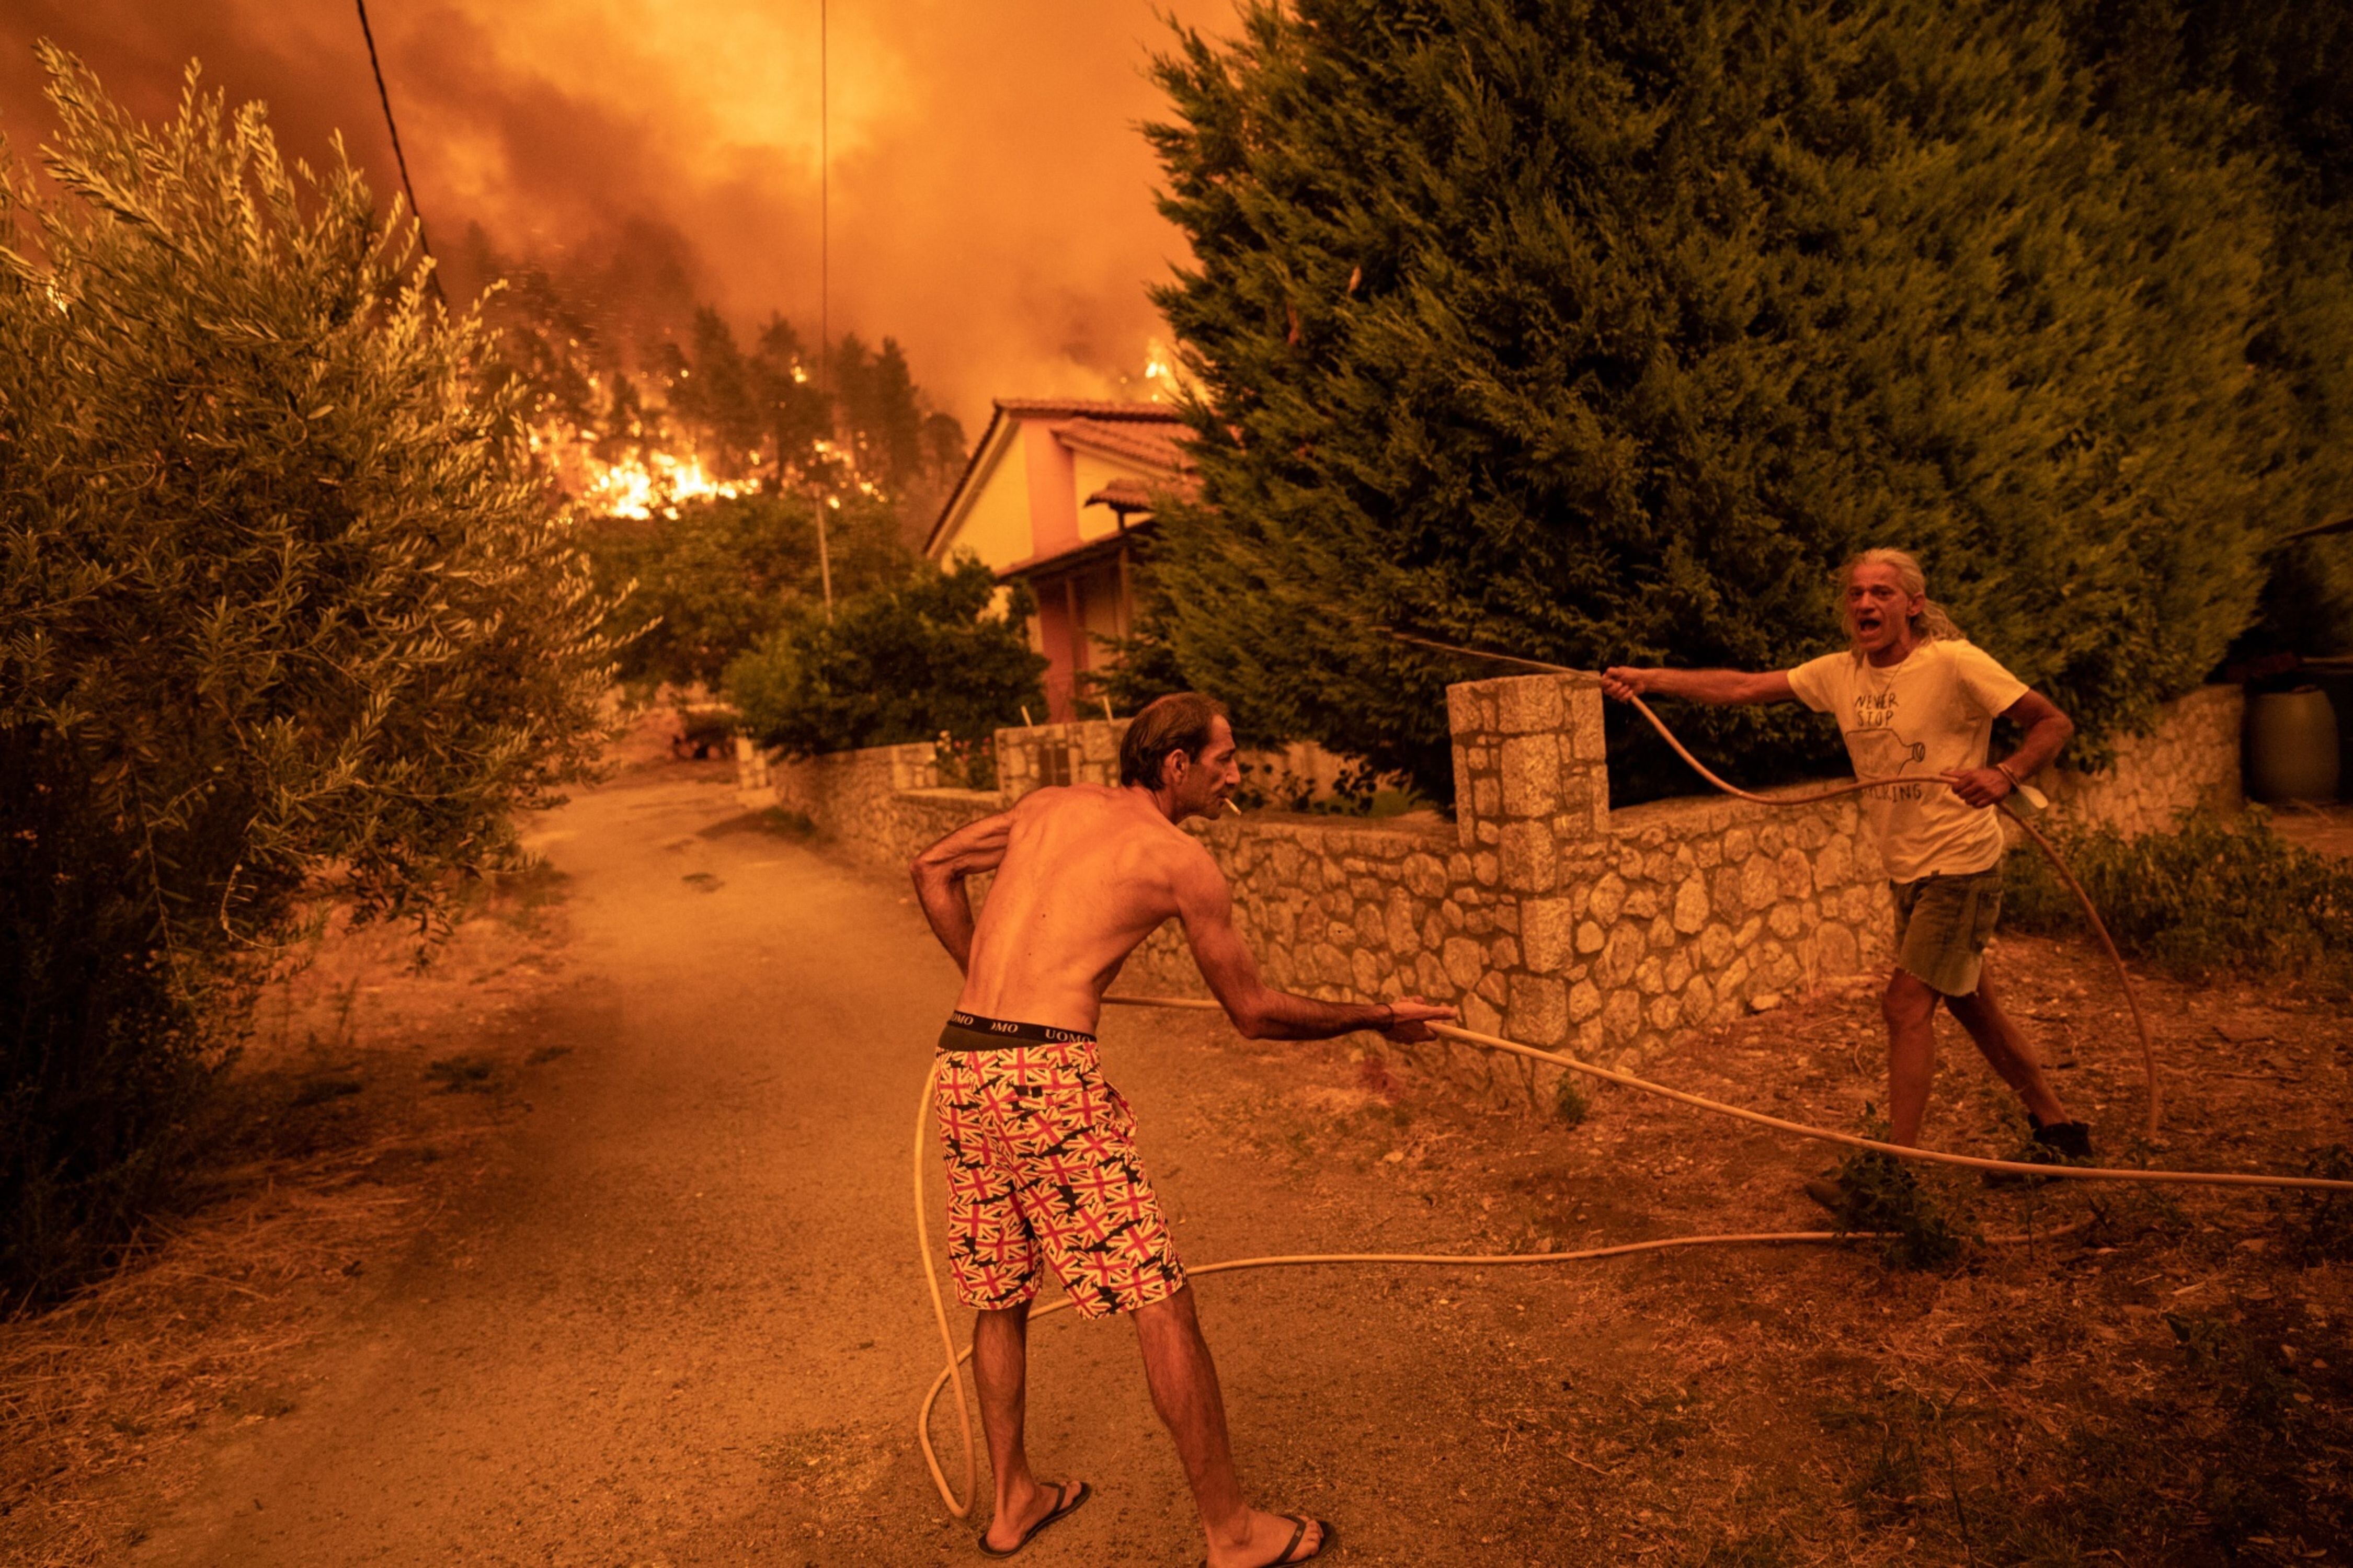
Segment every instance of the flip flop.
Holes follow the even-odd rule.
[[[1258,1568],[1286,1568],[1292,1564],[1305,1563],[1320,1556],[1337,1542],[1336,1530],[1329,1523],[1299,1516],[1281,1515],[1294,1524],[1294,1529],[1284,1548],[1278,1554]],[[1303,1539],[1310,1523],[1318,1524],[1321,1531],[1316,1547],[1303,1556],[1293,1556]]]
[[[1041,1531],[1077,1510],[1092,1495],[1088,1482],[1081,1481],[1076,1483],[1057,1483],[1058,1504],[1035,1523],[1010,1547],[1000,1549],[989,1545],[985,1529],[979,1538],[979,1548],[983,1554],[994,1558],[1010,1557],[1023,1549]]]

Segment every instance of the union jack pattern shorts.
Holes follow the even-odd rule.
[[[1129,1312],[1170,1296],[1186,1283],[1158,1199],[1137,1160],[1129,1106],[1102,1077],[1092,1036],[956,1013],[941,1037],[935,1104],[948,1169],[948,1230],[951,1268],[960,1300],[976,1309],[1003,1310],[1032,1300],[1050,1267],[1083,1317]]]

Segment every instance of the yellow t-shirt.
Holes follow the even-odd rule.
[[[1881,668],[1847,651],[1818,658],[1786,672],[1793,691],[1809,708],[1836,716],[1857,776],[1915,775],[1929,782],[1947,771],[1986,766],[1992,720],[2030,689],[1983,650],[1966,641],[1937,640],[1921,643],[1899,664]],[[1865,809],[1891,879],[1905,883],[1931,875],[1964,875],[1989,869],[2000,861],[2005,842],[1997,811],[1970,806],[1941,783],[1894,784],[1865,792]]]

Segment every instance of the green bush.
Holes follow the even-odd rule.
[[[1467,668],[1385,642],[1385,626],[1588,668],[1613,661],[1777,668],[1838,643],[1830,572],[1859,545],[1915,548],[1965,628],[2078,720],[2084,756],[2209,672],[2253,613],[2267,544],[2330,504],[2334,450],[2301,420],[2302,369],[2253,345],[2284,336],[2273,236],[2294,216],[2226,92],[2186,85],[2130,122],[2104,110],[2048,7],[1799,0],[1299,2],[1248,5],[1236,41],[1188,34],[1158,68],[1176,118],[1150,132],[1167,173],[1165,205],[1197,258],[1157,293],[1193,377],[1198,500],[1163,510],[1154,567],[1168,606],[1161,630],[1183,675],[1266,731],[1316,739],[1447,797],[1453,785],[1440,688]],[[1701,748],[1755,780],[1821,765],[1820,729],[1792,708],[1693,710],[1680,721]],[[1611,710],[1621,784],[1633,741]]]
[[[1018,720],[1022,705],[1043,711],[1040,677],[1048,661],[1029,647],[1025,626],[1029,605],[1026,590],[1017,588],[1001,614],[995,609],[999,589],[990,570],[968,557],[944,572],[923,563],[895,584],[842,600],[830,619],[820,609],[797,605],[776,630],[727,669],[724,689],[743,716],[744,731],[790,755],[804,756],[855,748],[935,739],[943,732],[958,741],[976,741]]]
[[[0,189],[0,1291],[37,1300],[100,1268],[170,1185],[199,1098],[305,899],[334,894],[365,918],[441,919],[459,874],[507,862],[514,848],[511,817],[594,763],[609,658],[598,601],[503,401],[477,394],[480,322],[432,302],[406,222],[377,223],[367,188],[342,156],[319,177],[285,167],[258,104],[234,112],[190,83],[173,119],[152,128],[133,122],[76,61],[43,47],[60,128],[46,159],[54,194],[11,161]]]
[[[2111,827],[2047,830],[2092,899],[2121,950],[2186,979],[2228,973],[2253,978],[2294,978],[2338,988],[2353,982],[2353,868],[2284,840],[2259,812],[2231,821],[2203,811],[2186,817],[2178,829],[2126,839]],[[2012,857],[2013,880],[2004,900],[2003,922],[2014,929],[2048,935],[2083,932],[2081,907],[2038,853]]]
[[[577,537],[603,592],[621,600],[612,629],[628,639],[619,655],[618,674],[633,684],[716,687],[728,665],[786,621],[797,605],[820,603],[822,582],[816,530],[817,501],[806,495],[764,492],[739,497],[697,499],[646,519],[607,517],[584,524]],[[911,562],[890,507],[860,498],[828,512],[827,546],[835,593],[844,596],[899,580]]]

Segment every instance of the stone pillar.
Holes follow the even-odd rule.
[[[1448,689],[1455,773],[1458,832],[1461,847],[1481,868],[1492,856],[1496,870],[1478,879],[1522,896],[1549,892],[1560,879],[1559,849],[1565,846],[1606,837],[1610,825],[1600,686],[1593,677],[1545,675],[1498,679],[1454,685]]]

